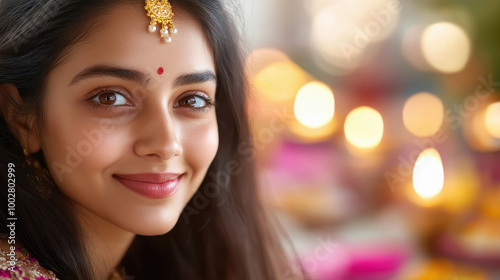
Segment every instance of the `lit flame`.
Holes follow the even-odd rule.
[[[319,82],[311,82],[301,87],[295,98],[294,107],[294,115],[301,124],[311,128],[318,128],[328,123],[333,119],[335,103],[333,93],[329,87]]]
[[[443,187],[444,183],[444,171],[443,166],[439,152],[433,148],[429,148],[421,152],[415,164],[413,172],[413,186],[416,192],[420,197],[425,198],[430,198],[440,193]]]
[[[364,106],[355,109],[348,114],[345,121],[344,128],[345,136],[348,141],[356,147],[366,149],[375,147],[380,143],[383,135],[384,126],[382,117],[379,112],[369,107]]]

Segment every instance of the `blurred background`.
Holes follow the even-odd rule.
[[[289,235],[304,268],[317,280],[428,279],[433,280],[500,279],[500,1],[436,0],[432,1],[390,0],[252,0],[235,3],[234,9],[239,18],[247,49],[247,69],[251,91],[249,108],[263,196],[267,206],[278,215]],[[295,267],[283,279],[299,279]]]

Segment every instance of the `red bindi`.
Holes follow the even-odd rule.
[[[159,67],[157,71],[157,72],[159,75],[163,74],[164,70],[162,67]]]

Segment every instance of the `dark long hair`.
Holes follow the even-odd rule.
[[[159,236],[136,236],[121,264],[125,273],[140,279],[280,279],[288,269],[288,262],[277,234],[278,224],[272,222],[259,200],[256,178],[254,173],[252,144],[245,110],[246,88],[241,51],[235,26],[219,0],[170,0],[174,9],[183,9],[197,19],[213,51],[217,78],[217,118],[219,129],[219,146],[217,154],[200,187],[183,211],[175,227],[169,233]],[[34,114],[43,128],[43,100],[46,78],[49,72],[63,59],[66,52],[72,45],[84,39],[96,24],[93,20],[116,5],[127,3],[143,5],[144,1],[136,0],[1,0],[0,8],[0,84],[10,83],[16,86],[26,106],[17,108],[17,114]],[[81,228],[77,222],[67,197],[57,190],[50,199],[42,199],[25,175],[33,171],[23,164],[24,160],[22,148],[10,130],[4,118],[0,118],[0,156],[2,181],[7,183],[7,164],[15,164],[16,184],[16,238],[44,267],[53,271],[61,279],[92,279],[92,271],[82,242]],[[9,233],[7,226],[7,187],[1,187],[0,232],[5,235]],[[36,156],[43,162],[43,152]]]

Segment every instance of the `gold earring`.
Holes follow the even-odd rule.
[[[56,187],[53,182],[49,171],[45,168],[40,165],[39,161],[32,157],[27,150],[23,148],[23,152],[26,158],[25,162],[27,166],[31,167],[33,171],[32,173],[28,173],[28,178],[30,183],[39,193],[42,198],[47,199],[51,197],[53,189]]]
[[[170,43],[172,39],[171,40],[170,34],[176,34],[177,30],[172,20],[174,14],[171,6],[168,0],[145,0],[145,8],[147,12],[147,16],[151,19],[148,29],[150,33],[156,32],[156,23],[162,23],[162,28],[160,31],[161,36],[166,43]]]

